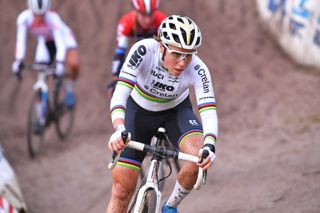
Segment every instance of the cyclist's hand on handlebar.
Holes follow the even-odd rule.
[[[19,80],[21,80],[22,76],[21,75],[22,69],[23,71],[23,65],[24,67],[23,61],[16,59],[12,64],[12,74]]]
[[[120,126],[120,128],[117,128],[117,129],[111,136],[108,143],[108,146],[110,150],[115,152],[118,153],[125,148],[125,144],[122,139],[121,134],[125,130],[124,126]],[[130,133],[129,135],[126,142],[130,141]]]
[[[210,144],[205,144],[199,151],[199,152],[198,156],[200,160],[199,161],[198,166],[205,170],[212,166],[216,158],[214,145]]]

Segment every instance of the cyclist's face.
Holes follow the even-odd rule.
[[[148,29],[148,28],[152,27],[153,20],[154,16],[154,13],[149,14],[145,14],[140,12],[135,13],[137,14],[137,21],[140,26],[144,29]]]
[[[163,66],[168,70],[171,75],[177,76],[181,75],[191,61],[194,54],[196,54],[196,51],[192,50],[187,50],[170,45],[166,45],[162,43],[160,45],[160,50],[163,55],[164,53],[163,62]]]

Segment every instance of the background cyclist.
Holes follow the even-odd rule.
[[[72,32],[69,27],[65,24],[57,13],[49,10],[50,8],[50,0],[28,0],[28,9],[20,13],[17,19],[17,36],[16,45],[15,60],[12,65],[12,72],[18,77],[20,77],[26,52],[26,44],[28,32],[37,38],[37,44],[35,58],[36,63],[41,63],[50,64],[56,61],[56,76],[60,77],[64,72],[64,63],[66,62],[70,69],[70,78],[67,83],[65,100],[68,107],[73,107],[76,101],[73,89],[79,73],[79,57],[77,49],[77,44]]]
[[[107,86],[108,92],[111,95],[114,90],[116,83],[116,79],[118,76],[125,57],[126,52],[129,44],[130,38],[135,42],[144,38],[149,38],[156,34],[159,26],[162,21],[166,18],[165,14],[158,10],[160,0],[131,0],[134,10],[131,11],[122,16],[118,24],[117,29],[117,46],[115,50],[114,58],[112,64],[112,72],[113,78],[111,82],[109,82]]]
[[[138,180],[140,166],[145,156],[144,153],[125,147],[120,136],[125,129],[130,132],[133,140],[150,143],[151,138],[156,132],[159,125],[165,128],[170,141],[183,152],[200,156],[204,148],[211,154],[200,164],[185,163],[179,173],[173,192],[162,208],[162,212],[177,212],[177,206],[192,189],[197,177],[198,166],[207,169],[212,165],[215,158],[215,149],[214,145],[218,134],[218,123],[215,99],[211,78],[208,68],[200,58],[196,55],[197,49],[201,44],[201,32],[197,25],[189,18],[184,16],[173,15],[166,18],[160,25],[157,39],[145,39],[133,45],[121,70],[116,88],[110,104],[112,122],[115,130],[108,143],[109,150],[118,152],[123,149],[117,166],[112,170],[113,184],[111,198],[106,212],[125,212]],[[189,87],[194,87],[198,110],[200,114],[202,125],[195,116],[189,97]]]

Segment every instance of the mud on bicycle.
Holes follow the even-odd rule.
[[[39,64],[31,64],[29,65],[24,65],[23,68],[29,71],[37,72],[37,79],[33,86],[33,95],[29,107],[27,123],[27,146],[29,155],[32,159],[40,152],[43,146],[45,132],[52,123],[54,123],[56,131],[60,139],[65,139],[70,133],[72,129],[74,121],[75,106],[69,107],[65,102],[65,89],[63,76],[57,77],[55,74],[55,65]],[[53,81],[53,85],[50,84],[49,77],[52,77]]]
[[[135,192],[132,198],[128,208],[127,212],[138,213],[159,213],[161,204],[162,190],[161,183],[167,178],[171,175],[172,169],[168,160],[168,158],[187,161],[195,163],[199,162],[198,161],[198,156],[195,156],[174,150],[168,149],[163,146],[165,138],[165,128],[160,127],[155,137],[156,139],[153,144],[149,145],[140,142],[134,141],[129,141],[126,146],[137,150],[152,154],[150,165],[140,185]],[[203,170],[199,167],[198,177],[193,189],[199,189],[202,184],[205,184],[207,175],[207,171]],[[109,169],[113,169],[119,159],[120,153],[117,154],[113,152],[111,161],[108,166]],[[162,169],[165,161],[169,166],[170,170],[169,174],[164,174]],[[124,131],[122,134],[122,140],[127,142],[128,132]],[[204,150],[201,160],[205,159],[209,154]]]

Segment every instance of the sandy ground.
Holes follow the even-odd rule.
[[[169,14],[183,14],[192,17],[199,25],[203,34],[203,43],[199,55],[205,61],[212,72],[218,107],[220,129],[216,165],[210,170],[207,185],[199,191],[192,192],[180,208],[181,212],[198,212],[245,213],[261,212],[320,213],[320,146],[318,138],[320,134],[320,115],[319,106],[320,74],[319,70],[297,66],[280,50],[260,21],[256,9],[254,0],[240,1],[235,0],[213,1],[175,0],[174,4],[170,1],[162,1],[161,9]],[[118,17],[131,8],[129,2],[124,0],[110,1],[105,0],[85,1],[72,0],[53,2],[53,8],[59,11],[62,17],[73,28],[79,43],[81,58],[81,76],[77,84],[78,104],[75,127],[72,136],[65,142],[61,142],[56,135],[52,126],[46,136],[45,149],[39,157],[34,160],[28,158],[26,147],[26,120],[31,91],[33,76],[24,73],[24,79],[20,84],[11,76],[10,67],[14,57],[15,35],[15,21],[18,14],[25,6],[25,1],[0,0],[0,40],[1,44],[0,61],[0,142],[4,147],[7,157],[17,174],[28,207],[31,213],[72,212],[89,213],[104,212],[111,190],[111,172],[105,167],[111,155],[106,148],[106,144],[112,130],[108,112],[109,102],[103,87],[110,77],[111,60],[115,43],[115,28]],[[30,39],[27,60],[32,62],[35,40]],[[175,180],[173,175],[168,182],[163,196],[167,197]]]

